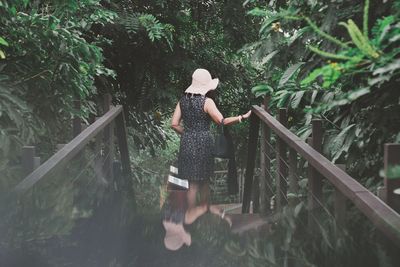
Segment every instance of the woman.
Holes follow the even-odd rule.
[[[219,82],[217,78],[213,79],[208,71],[204,69],[196,69],[192,76],[192,84],[188,87],[178,103],[172,118],[171,127],[179,134],[181,134],[181,140],[178,161],[178,165],[179,175],[181,179],[187,179],[189,182],[189,189],[187,197],[188,201],[188,209],[195,206],[196,195],[200,186],[203,194],[201,194],[203,205],[208,199],[208,182],[214,171],[214,159],[212,154],[213,148],[213,139],[210,130],[210,124],[213,120],[216,124],[231,125],[242,121],[250,116],[251,112],[233,117],[224,118],[216,106],[215,101],[205,96],[209,91],[215,90]],[[184,128],[179,124],[183,120]]]

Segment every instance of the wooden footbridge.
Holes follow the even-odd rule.
[[[253,106],[249,132],[247,161],[241,214],[232,215],[237,224],[234,230],[239,233],[253,229],[261,229],[278,217],[286,206],[294,207],[306,198],[308,218],[307,223],[311,228],[318,223],[318,214],[325,212],[331,216],[339,229],[346,225],[346,211],[350,205],[368,218],[373,226],[389,240],[400,247],[400,214],[399,195],[394,194],[394,190],[400,187],[400,179],[384,178],[384,185],[377,194],[368,190],[347,173],[343,165],[335,165],[322,154],[323,130],[321,120],[312,120],[312,137],[305,142],[286,128],[288,120],[285,109],[279,109],[276,119],[268,110],[268,98],[262,106]],[[99,169],[116,188],[129,188],[132,196],[133,190],[126,129],[123,107],[111,105],[111,98],[106,96],[103,115],[95,120],[89,125],[82,126],[80,118],[73,119],[73,140],[64,145],[59,145],[59,150],[41,165],[40,158],[36,157],[34,147],[23,147],[22,163],[26,176],[16,187],[10,199],[21,196],[37,184],[46,179],[52,179],[52,175],[72,160],[78,158],[84,148],[90,147],[95,155],[99,155],[94,161],[94,170]],[[386,174],[391,165],[400,164],[400,144],[387,144],[384,148],[385,158],[384,166]],[[304,181],[307,185],[306,189],[299,188],[300,181]],[[248,215],[251,201],[254,215]],[[332,205],[327,202],[328,197],[334,200]],[[259,175],[254,175],[255,168],[259,169]],[[301,190],[306,190],[307,194],[301,194]],[[79,101],[75,107],[79,108]]]
[[[375,227],[389,240],[400,247],[400,196],[396,191],[400,186],[400,179],[393,179],[388,176],[389,169],[393,166],[400,164],[400,144],[385,144],[384,149],[384,186],[375,194],[367,189],[355,179],[345,172],[345,165],[335,165],[322,154],[323,135],[322,120],[316,119],[312,121],[312,136],[305,142],[294,134],[286,127],[288,123],[286,109],[279,109],[275,119],[268,110],[269,98],[265,98],[263,107],[253,105],[249,134],[247,163],[244,188],[242,212],[247,214],[252,200],[254,213],[279,215],[286,205],[296,205],[302,198],[306,198],[308,217],[307,223],[311,229],[318,223],[318,214],[325,211],[335,222],[338,229],[344,228],[346,221],[346,210],[349,209],[348,204],[366,216]],[[307,183],[307,195],[303,197],[300,193],[299,183],[301,179]],[[259,157],[260,177],[254,177],[254,170]],[[327,199],[332,195],[334,200],[333,207],[328,206]],[[270,203],[270,199],[275,199],[275,205],[272,211]],[[308,165],[306,170],[301,166]],[[274,167],[272,161],[276,162]]]

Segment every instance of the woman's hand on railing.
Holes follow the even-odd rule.
[[[242,118],[245,119],[249,118],[251,114],[251,110],[249,110],[246,114],[242,115]]]

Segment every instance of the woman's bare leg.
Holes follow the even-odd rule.
[[[201,184],[200,193],[200,204],[203,204],[210,205],[210,191],[209,182],[204,182]]]
[[[201,205],[187,210],[185,214],[184,224],[191,224],[198,218],[207,212],[207,205]]]
[[[187,193],[187,197],[188,209],[191,209],[195,207],[196,205],[196,199],[198,190],[198,186],[197,182],[190,182],[189,185],[189,189]]]

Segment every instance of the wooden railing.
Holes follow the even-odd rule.
[[[50,175],[60,169],[81,152],[89,142],[95,140],[97,149],[101,149],[100,146],[103,141],[106,145],[104,147],[107,151],[102,152],[108,157],[102,162],[104,166],[101,166],[105,171],[109,177],[113,177],[113,167],[112,169],[114,150],[114,134],[115,132],[120,154],[120,160],[122,167],[122,174],[126,177],[131,173],[128,149],[125,120],[122,106],[112,106],[110,96],[106,95],[104,99],[104,115],[98,118],[83,130],[82,124],[79,118],[74,118],[72,123],[73,127],[73,138],[69,143],[60,145],[57,152],[40,166],[40,158],[35,157],[35,148],[31,146],[27,146],[23,148],[22,162],[24,171],[27,175],[15,188],[14,192],[18,194],[22,194],[31,188],[40,181],[46,178],[51,178]],[[78,100],[75,105],[76,110],[80,108],[80,104]]]
[[[279,109],[276,120],[268,111],[268,99],[266,99],[264,107],[253,106],[249,132],[247,166],[246,170],[242,210],[243,214],[249,212],[250,202],[253,198],[253,208],[261,213],[270,213],[268,202],[274,195],[276,204],[274,211],[279,213],[288,202],[288,193],[298,193],[298,155],[308,162],[308,185],[307,205],[309,216],[308,224],[312,224],[311,214],[323,203],[323,180],[327,179],[334,188],[334,216],[337,224],[344,224],[346,212],[346,198],[360,211],[388,238],[400,247],[400,219],[398,202],[399,196],[394,194],[395,186],[400,187],[399,180],[385,178],[385,186],[383,190],[382,199],[375,195],[346,173],[343,166],[336,165],[322,155],[322,147],[323,133],[321,120],[312,120],[312,137],[307,140],[308,144],[298,137],[285,127],[287,122],[286,109]],[[400,144],[386,144],[385,149],[385,172],[389,165],[400,164]],[[261,173],[260,178],[253,179],[257,155],[257,147],[261,123],[260,162]],[[271,133],[276,134],[276,148],[271,146]],[[271,161],[275,152],[275,173],[271,172]],[[275,175],[275,183],[273,188],[273,179],[272,175]],[[276,188],[274,192],[268,189]]]

